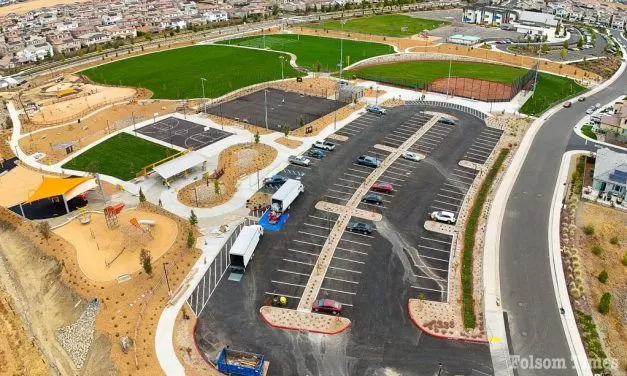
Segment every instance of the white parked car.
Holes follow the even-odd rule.
[[[595,110],[592,106],[591,108],[590,108],[586,110],[586,114],[593,114]]]
[[[431,213],[431,219],[440,222],[449,223],[447,224],[452,224],[456,222],[456,218],[454,213],[446,211],[436,211]]]
[[[297,156],[290,156],[288,159],[289,162],[296,165],[308,167],[311,163],[310,159],[307,158],[301,155]]]
[[[318,140],[320,141],[315,141],[312,146],[316,148],[324,150],[331,151],[335,149],[335,144],[332,143],[325,140]]]
[[[418,162],[423,158],[418,154],[413,152],[405,152],[402,154],[402,158]]]

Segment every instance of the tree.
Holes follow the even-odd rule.
[[[254,138],[254,142],[255,144],[259,144],[260,138],[260,136],[258,132],[256,134],[255,132]]]
[[[140,188],[139,193],[139,202],[142,203],[146,201],[146,198],[144,193],[143,192],[142,188]]]
[[[603,314],[605,314],[609,313],[611,300],[611,294],[607,292],[602,295],[598,307],[598,311]]]
[[[284,126],[283,129],[283,133],[286,138],[289,136],[290,132],[290,128],[288,126]],[[301,118],[301,122],[302,124],[302,120]]]
[[[38,224],[38,230],[45,240],[48,241],[51,236],[51,229],[50,225],[48,221],[43,221]]]
[[[567,55],[567,50],[566,48],[562,48],[560,52],[561,59],[564,60],[566,59]]]
[[[559,23],[556,25],[555,36],[558,36],[560,34],[561,30],[561,23]]]
[[[216,195],[220,195],[221,191],[220,184],[218,180],[214,180],[214,192]]]
[[[276,4],[275,3],[272,7],[272,15],[274,16],[278,15],[279,9],[278,5]]]
[[[187,246],[188,248],[192,248],[194,246],[195,242],[195,238],[192,230],[190,229],[188,232],[187,242]]]
[[[198,223],[198,219],[196,215],[192,209],[190,215],[189,219],[189,223],[193,226],[197,225]]]
[[[140,263],[143,269],[148,275],[152,275],[152,266],[151,261],[152,263],[152,257],[149,251],[145,249],[142,249],[140,253]]]
[[[580,49],[582,48],[584,44],[584,40],[583,37],[580,37],[577,43],[577,47]]]
[[[563,43],[563,48],[566,48],[566,50],[569,46],[568,40],[565,40]]]
[[[548,53],[548,52],[550,49],[547,44],[543,43],[541,46],[541,52],[544,54]]]

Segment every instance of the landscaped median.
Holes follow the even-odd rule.
[[[267,324],[273,327],[292,330],[306,331],[314,333],[329,334],[338,334],[350,327],[351,322],[348,318],[310,312],[306,312],[295,310],[269,306],[263,306],[260,310],[260,315]]]
[[[472,268],[475,238],[480,217],[483,211],[484,206],[491,189],[492,185],[510,150],[507,148],[503,148],[498,155],[480,187],[470,211],[464,232],[461,278],[462,286],[462,296],[463,320],[465,328],[476,328],[476,318],[474,310],[473,283],[473,266]]]

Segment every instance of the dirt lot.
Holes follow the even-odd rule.
[[[621,263],[627,248],[627,213],[622,211],[583,201],[579,206],[577,222],[579,229],[579,241],[580,249],[579,253],[584,272],[585,295],[587,299],[580,299],[574,308],[581,310],[593,316],[599,330],[607,355],[619,360],[623,374],[627,371],[627,279],[626,266]],[[606,315],[599,313],[597,307],[601,295],[609,291],[612,295],[610,312]],[[601,283],[597,278],[603,270],[607,271],[609,278],[605,284]],[[583,227],[593,225],[594,234],[586,235],[583,231]],[[592,252],[593,247],[597,245],[601,247],[602,253],[598,256]],[[617,244],[611,244],[612,237],[617,237]]]
[[[291,79],[273,85],[271,86],[282,90],[298,92],[310,95],[329,97],[334,95],[337,86],[338,80],[324,77],[315,77],[311,78],[303,78],[301,83],[295,79]]]
[[[303,143],[302,141],[294,139],[283,137],[281,137],[275,140],[275,141],[280,144],[292,149],[294,149],[300,147]]]
[[[163,273],[163,264],[167,262],[168,279],[171,286],[178,286],[200,254],[196,248],[189,250],[186,245],[188,222],[150,204],[144,204],[141,210],[166,216],[177,223],[178,234],[172,247],[159,260],[153,260],[153,275],[149,276],[142,272],[133,274],[131,280],[123,283],[100,283],[89,280],[80,270],[73,245],[54,233],[48,241],[44,240],[32,224],[1,208],[0,224],[4,224],[4,231],[0,237],[0,250],[9,261],[20,287],[27,295],[27,299],[23,299],[31,308],[32,321],[44,346],[50,349],[51,356],[62,370],[61,374],[96,375],[153,375],[162,374],[154,353],[154,333],[159,316],[168,298],[168,290]],[[55,330],[76,320],[84,304],[74,307],[77,301],[89,301],[97,296],[101,302],[101,308],[96,318],[94,339],[84,367],[77,371],[55,339]],[[127,355],[121,349],[119,337],[129,335],[134,342],[134,346]]]
[[[598,75],[605,79],[609,79],[619,68],[621,64],[621,60],[617,58],[612,57],[605,59],[598,59],[593,61],[579,62],[571,64],[572,65],[588,71]]]
[[[186,205],[196,207],[214,207],[230,200],[236,192],[236,185],[238,180],[242,177],[269,166],[273,162],[277,155],[277,150],[270,146],[263,144],[243,143],[245,144],[238,144],[228,147],[219,154],[217,170],[224,169],[224,174],[217,180],[220,188],[216,193],[215,184],[216,180],[210,179],[201,179],[186,186],[178,192],[178,199]],[[198,198],[198,202],[196,202],[196,194]]]
[[[324,129],[328,126],[334,123],[335,120],[339,121],[344,119],[349,116],[354,112],[360,109],[364,106],[361,102],[357,104],[349,104],[316,120],[308,124],[293,131],[291,135],[299,137],[314,136],[320,133]],[[306,134],[304,130],[308,127],[312,127],[312,133]]]
[[[99,112],[86,119],[82,119],[81,124],[72,124],[60,127],[51,128],[34,134],[30,137],[25,137],[20,140],[20,148],[29,155],[38,152],[45,153],[46,156],[41,163],[56,163],[68,156],[64,149],[53,149],[51,145],[73,142],[75,151],[98,140],[111,132],[133,125],[133,117],[136,123],[152,118],[155,112],[163,115],[174,112],[181,103],[168,101],[150,101],[131,104],[125,104],[113,106]]]

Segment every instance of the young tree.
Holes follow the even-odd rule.
[[[577,47],[581,49],[582,48],[584,44],[584,40],[583,37],[580,37],[577,43]]]
[[[146,201],[146,199],[145,195],[142,190],[142,188],[140,188],[139,193],[139,202],[142,203]]]
[[[260,136],[258,132],[256,134],[255,132],[254,138],[254,142],[255,144],[259,144],[260,140]]]
[[[283,129],[284,136],[287,138],[289,136],[290,132],[290,128],[288,126],[284,126]],[[302,120],[301,118],[301,122],[302,124]]]
[[[190,229],[188,232],[187,242],[187,246],[188,248],[192,248],[194,246],[195,242],[195,238],[192,230]]]
[[[603,314],[608,314],[610,310],[611,294],[607,292],[602,295],[598,307],[598,311]]]
[[[140,253],[140,263],[143,269],[148,275],[152,275],[152,266],[151,261],[152,263],[152,257],[149,251],[145,249],[142,249]]]
[[[198,220],[196,215],[192,209],[190,215],[189,219],[189,223],[193,226],[197,225],[198,224]]]
[[[544,54],[548,53],[548,52],[550,49],[548,45],[546,44],[542,44],[541,47],[541,52]]]
[[[38,224],[38,230],[45,240],[48,241],[51,236],[51,229],[50,225],[48,221],[43,221]]]
[[[563,48],[566,48],[566,50],[569,46],[568,40],[565,40],[563,43]]]
[[[214,180],[214,192],[216,195],[220,195],[221,191],[220,184],[218,180]]]
[[[564,60],[566,59],[567,55],[567,50],[566,48],[562,48],[560,52],[561,59]]]

